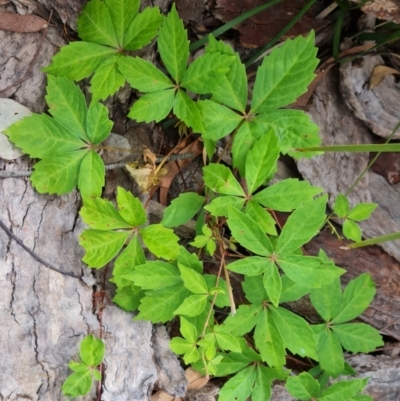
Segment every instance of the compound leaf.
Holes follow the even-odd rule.
[[[135,227],[142,225],[146,222],[146,213],[144,208],[140,200],[132,195],[132,193],[128,191],[121,187],[118,187],[117,192],[117,201],[119,212],[123,219]]]
[[[350,212],[347,217],[352,220],[357,221],[361,221],[369,218],[372,213],[376,208],[379,205],[372,203],[361,203],[357,205],[350,211]]]
[[[174,89],[169,89],[161,91],[152,93],[148,93],[142,96],[133,104],[128,115],[130,118],[135,120],[139,122],[146,122],[148,123],[152,121],[158,122],[164,119],[168,115],[172,108],[174,103],[175,91]]]
[[[118,48],[119,44],[116,36],[108,7],[103,1],[97,0],[90,0],[84,7],[78,19],[77,25],[78,27],[78,33],[80,38],[85,41]]]
[[[327,195],[325,195],[305,204],[296,210],[291,214],[282,230],[281,234],[278,239],[276,247],[276,253],[279,255],[287,254],[292,252],[301,247],[317,234],[324,222],[326,217],[325,211],[326,209]]]
[[[280,303],[295,301],[299,299],[309,293],[310,289],[308,285],[302,285],[293,281],[286,275],[281,275],[282,286],[282,290],[280,298]]]
[[[253,196],[252,195],[252,200],[257,202],[264,206],[276,211],[289,212],[300,207],[304,204],[313,200],[316,195],[320,194],[323,190],[323,188],[315,187],[311,186],[308,181],[297,181],[299,179],[289,178],[272,185],[264,189]]]
[[[105,168],[103,160],[101,158],[95,151],[91,150],[86,154],[81,163],[79,172],[78,183],[78,188],[83,199],[90,196],[101,196],[102,190],[105,183]]]
[[[324,390],[318,399],[320,401],[344,401],[353,400],[354,395],[355,396],[364,388],[368,381],[368,377],[364,379],[359,379],[348,381],[342,381],[335,383],[331,386]]]
[[[166,227],[170,228],[179,226],[184,224],[192,218],[198,213],[204,202],[204,198],[196,193],[192,192],[185,193],[181,193],[178,198],[174,199],[168,207],[164,210],[164,214],[161,223]]]
[[[231,315],[226,318],[221,329],[225,332],[230,333],[235,336],[242,336],[252,330],[258,322],[259,318],[259,315],[262,310],[260,305],[240,305],[237,310],[235,315]]]
[[[121,72],[131,86],[136,89],[142,92],[155,92],[174,87],[173,85],[167,76],[160,70],[151,63],[138,57],[120,57],[118,60],[118,65]]]
[[[286,388],[292,396],[299,400],[309,400],[318,396],[320,391],[320,386],[319,382],[306,372],[303,372],[296,376],[289,376],[286,382]]]
[[[242,188],[239,183],[234,176],[231,170],[227,167],[220,164],[210,164],[207,166],[203,167],[204,179],[206,186],[215,192],[226,195],[245,196],[245,194]]]
[[[231,208],[229,211],[228,225],[235,239],[243,246],[256,254],[263,256],[271,255],[273,251],[273,247],[271,242],[260,226],[248,216],[238,210]]]
[[[78,42],[73,42],[66,46],[61,47],[60,51],[53,57],[50,65],[41,70],[45,72],[57,76],[63,76],[69,79],[79,81],[89,76],[106,60],[111,56],[117,53],[117,50],[109,47],[87,42]]]
[[[172,260],[177,259],[180,251],[180,247],[178,243],[179,237],[174,234],[173,230],[165,227],[160,224],[152,224],[140,230],[141,235],[145,244],[152,253],[157,256],[168,260]]]
[[[62,386],[62,391],[64,395],[68,395],[73,397],[77,397],[82,395],[86,395],[90,390],[92,386],[92,377],[89,369],[85,371],[76,372],[69,376],[67,378]]]
[[[137,15],[131,23],[126,31],[124,41],[124,49],[132,51],[140,49],[151,42],[151,41],[157,34],[159,28],[162,22],[163,18],[158,7],[147,7],[142,12]]]
[[[252,391],[256,377],[256,371],[254,366],[249,366],[238,373],[226,382],[220,391],[218,397],[219,401],[245,401],[250,395]]]
[[[90,267],[95,268],[100,268],[102,267],[115,257],[122,248],[130,233],[129,231],[121,232],[107,231],[95,230],[89,229],[91,230],[86,230],[80,235],[79,240],[80,245],[85,249],[86,253],[82,260]]]
[[[171,11],[164,20],[159,32],[159,36],[157,41],[158,45],[158,49],[162,60],[168,72],[172,76],[176,83],[180,83],[185,73],[189,55],[189,43],[186,30],[184,29],[183,22],[180,18],[176,10],[175,4],[173,4]]]
[[[313,31],[306,37],[299,36],[293,40],[288,40],[281,46],[274,49],[269,56],[265,57],[261,66],[258,70],[254,86],[251,110],[254,113],[268,112],[294,102],[299,96],[306,92],[308,86],[315,76],[314,71],[319,62],[316,56],[317,50],[314,46],[314,33]]]

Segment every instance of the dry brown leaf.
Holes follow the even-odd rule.
[[[125,165],[125,167],[130,176],[135,180],[138,185],[140,190],[145,193],[149,191],[153,187],[158,185],[161,178],[167,174],[168,170],[165,168],[157,169],[155,165],[147,164],[143,166],[138,166],[137,163],[129,163]]]
[[[15,32],[24,33],[38,32],[48,27],[47,21],[37,16],[33,15],[22,15],[11,13],[0,13],[0,30]]]
[[[387,75],[400,75],[399,71],[393,68],[383,65],[377,65],[373,70],[369,80],[369,90],[371,90],[379,85]]]
[[[146,147],[144,147],[143,156],[144,163],[145,162],[149,162],[154,165],[156,164],[157,157],[155,153],[154,153],[149,149]]]

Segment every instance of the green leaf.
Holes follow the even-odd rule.
[[[180,248],[180,252],[177,260],[178,262],[178,266],[182,265],[197,272],[198,273],[202,273],[203,269],[202,263],[198,258],[196,254],[190,253],[182,246]]]
[[[175,285],[181,283],[182,281],[179,271],[175,266],[161,261],[147,261],[143,264],[135,267],[133,271],[123,276],[123,278],[132,282],[143,289],[148,290],[156,290]]]
[[[132,193],[128,191],[121,187],[118,187],[117,192],[117,202],[119,210],[119,213],[123,219],[132,225],[133,227],[137,227],[144,224],[147,219],[145,210],[141,202],[138,198],[134,197]]]
[[[140,308],[139,306],[140,313],[136,316],[134,320],[149,320],[155,323],[164,323],[172,319],[174,315],[174,311],[182,304],[185,298],[189,295],[189,291],[184,287],[182,283],[180,283],[173,286],[147,292],[145,297],[141,301]]]
[[[101,381],[102,377],[100,372],[98,370],[94,369],[93,371],[92,369],[92,373],[95,380],[100,381]]]
[[[55,119],[59,123],[70,133],[84,140],[88,139],[86,132],[86,123],[85,119],[87,111],[86,101],[80,89],[71,81],[64,77],[56,77],[48,75],[47,95],[45,97],[47,103],[49,107],[49,112]]]
[[[235,352],[241,352],[241,349],[240,344],[237,338],[231,334],[230,333],[216,332],[214,333],[215,337],[219,347],[223,350],[227,350]]]
[[[194,343],[196,343],[197,339],[197,331],[194,325],[193,325],[187,321],[184,317],[180,317],[180,331],[183,337],[188,341]]]
[[[179,237],[174,234],[173,230],[165,227],[160,224],[152,224],[140,230],[140,233],[143,239],[144,243],[148,248],[155,256],[163,258],[169,260],[173,260],[177,258],[179,254],[179,248],[180,248],[178,243]]]
[[[337,216],[341,218],[345,218],[349,213],[349,204],[348,200],[345,195],[339,193],[335,200],[334,207],[333,205],[333,210]]]
[[[214,216],[219,216],[228,217],[230,207],[240,210],[243,206],[245,202],[245,198],[241,198],[234,196],[219,196],[213,199],[210,204],[204,206],[204,209],[210,212]]]
[[[289,178],[274,184],[264,189],[253,196],[252,195],[252,200],[257,202],[273,210],[285,212],[289,212],[300,207],[304,204],[313,200],[315,196],[323,192],[323,188],[315,187],[311,186],[308,181],[299,181],[296,179]]]
[[[321,142],[320,136],[318,135],[319,127],[312,121],[310,116],[306,115],[303,111],[286,109],[282,110],[271,111],[267,113],[260,114],[255,118],[263,124],[265,129],[272,129],[278,137],[281,151],[283,154],[287,154],[297,159],[303,157],[311,157],[322,153],[320,152],[300,152],[296,151],[297,148],[319,146]]]
[[[195,271],[180,264],[179,267],[181,274],[182,279],[186,288],[190,291],[195,294],[208,294],[208,287],[206,282],[202,275]]]
[[[130,118],[135,120],[139,122],[146,122],[148,123],[152,121],[158,122],[164,119],[170,112],[172,108],[174,103],[175,91],[174,89],[169,89],[161,91],[152,93],[148,93],[140,97],[132,106],[128,115]]]
[[[72,191],[78,183],[78,178],[82,161],[87,153],[86,149],[47,157],[35,164],[34,171],[31,176],[32,184],[39,193],[47,193],[51,194],[55,193],[59,195]]]
[[[151,41],[157,34],[159,28],[162,22],[163,18],[158,7],[146,7],[142,13],[138,14],[135,18],[131,23],[125,33],[124,44],[124,48],[131,51],[140,49],[151,42]]]
[[[361,203],[357,205],[350,211],[350,212],[347,217],[352,220],[357,221],[361,221],[369,218],[378,205],[373,203]]]
[[[291,280],[305,287],[312,288],[318,288],[324,285],[329,284],[335,279],[345,273],[345,270],[337,267],[332,263],[324,263],[319,257],[296,255],[288,255],[278,259],[277,263],[279,266]]]
[[[196,59],[190,64],[181,81],[181,86],[194,93],[199,94],[209,94],[217,87],[221,78],[226,75],[234,59],[233,56],[224,55],[220,53],[206,53]]]
[[[302,246],[311,240],[316,235],[326,219],[325,211],[326,209],[327,195],[325,195],[305,204],[293,212],[286,222],[278,239],[276,247],[276,253],[279,255],[289,254]]]
[[[124,77],[118,69],[117,60],[123,57],[112,56],[106,60],[96,69],[94,74],[91,80],[91,86],[90,90],[92,94],[91,104],[100,100],[105,100],[109,96],[114,94],[120,87],[124,85],[125,81]]]
[[[200,196],[196,193],[192,192],[185,193],[181,193],[178,198],[174,199],[168,207],[164,210],[164,214],[163,218],[161,222],[164,226],[170,228],[179,226],[184,224],[192,218],[198,213],[204,202],[204,197]]]
[[[144,291],[137,287],[133,285],[127,285],[122,287],[118,284],[119,288],[117,289],[116,294],[113,298],[113,302],[119,307],[124,310],[128,312],[133,312],[137,310],[139,306],[141,300],[145,295]]]
[[[228,195],[241,196],[245,196],[245,193],[229,168],[223,165],[219,164],[210,164],[207,166],[203,167],[204,179],[205,185],[215,192],[222,194]]]
[[[90,142],[94,144],[98,144],[104,141],[109,135],[113,126],[113,122],[108,119],[108,109],[103,105],[99,103],[92,103],[88,110],[86,117],[86,130],[87,136]]]
[[[327,328],[318,335],[318,353],[320,365],[321,367],[326,373],[335,378],[341,373],[344,367],[344,358],[341,344],[335,334]]]
[[[274,263],[269,259],[263,257],[255,256],[250,256],[245,258],[237,260],[227,265],[227,269],[243,275],[251,276],[258,275],[266,271],[271,268]]]
[[[178,337],[173,337],[169,343],[169,346],[173,352],[179,355],[180,355],[184,354],[192,349],[194,345],[190,342],[182,338]]]
[[[257,324],[262,310],[260,305],[245,305],[241,304],[237,310],[235,315],[231,315],[227,317],[223,323],[223,327],[222,330],[235,336],[242,336],[250,332],[255,326]]]
[[[285,347],[290,350],[291,353],[299,355],[301,357],[309,357],[315,360],[318,360],[317,351],[317,343],[313,332],[308,323],[304,319],[285,309],[279,307],[277,308],[271,308],[270,311],[272,317],[283,339]]]
[[[85,249],[86,253],[82,260],[91,268],[101,268],[114,258],[119,252],[130,235],[130,231],[123,232],[103,231],[90,229],[84,231],[79,238],[80,245]]]
[[[248,87],[245,67],[241,62],[236,53],[235,57],[231,65],[228,73],[219,79],[219,84],[213,91],[211,99],[215,102],[218,102],[236,110],[244,114],[246,109]]]
[[[125,285],[131,284],[129,281],[123,278],[124,275],[130,273],[135,270],[136,267],[140,265],[145,264],[146,261],[142,246],[139,240],[137,232],[131,239],[129,243],[122,253],[119,255],[114,264],[113,273],[113,281],[119,288]]]
[[[118,60],[119,69],[130,85],[141,92],[156,92],[172,88],[173,84],[165,74],[148,61],[138,57],[120,57]]]
[[[55,154],[66,153],[75,151],[84,146],[84,143],[79,138],[68,131],[54,119],[44,114],[39,115],[33,114],[16,122],[4,131],[11,141],[21,148],[24,153],[28,154],[33,158],[42,158]]]
[[[246,299],[250,302],[256,304],[261,304],[270,299],[269,298],[266,292],[263,282],[263,278],[261,275],[257,276],[247,276],[246,274],[244,281],[242,282],[242,286],[245,293]]]
[[[198,350],[197,351],[197,347],[193,346],[188,352],[187,351],[183,357],[183,360],[186,365],[189,365],[199,360],[200,356],[200,354]]]
[[[269,366],[274,367],[282,367],[285,363],[285,346],[281,335],[272,317],[271,313],[267,310],[263,310],[260,314],[259,320],[256,326],[254,334],[255,345],[260,352],[262,360],[268,363]]]
[[[208,295],[206,293],[201,295],[194,295],[188,296],[178,308],[174,312],[175,315],[185,315],[191,317],[197,316],[201,314],[204,310],[206,308]]]
[[[352,397],[350,401],[374,401],[373,398],[367,395],[359,395]]]
[[[254,200],[251,200],[247,202],[245,211],[246,215],[247,215],[255,221],[257,221],[260,226],[263,230],[265,232],[270,235],[277,236],[276,226],[275,228],[276,223],[274,219],[268,211],[267,211]]]
[[[319,62],[316,56],[317,50],[314,46],[314,33],[312,30],[307,37],[298,36],[295,40],[288,40],[281,46],[274,49],[263,61],[257,72],[256,80],[254,85],[251,110],[254,113],[267,112],[292,103],[301,95],[306,92],[308,86],[312,81],[315,76],[314,71]]]
[[[271,255],[273,251],[273,247],[271,242],[259,225],[248,216],[241,212],[233,208],[232,207],[229,211],[228,225],[234,238],[243,246],[256,254],[264,256]]]
[[[105,351],[105,347],[103,341],[97,338],[92,335],[88,335],[81,341],[80,346],[80,357],[84,363],[85,363],[89,366],[97,367],[103,360]]]
[[[303,372],[296,376],[289,376],[286,382],[286,388],[292,396],[299,400],[309,400],[312,398],[317,398],[319,394],[320,390],[320,386],[319,382],[306,372]]]
[[[212,33],[208,35],[208,43],[205,48],[205,53],[214,53],[216,52],[228,55],[236,55],[235,51],[233,49],[230,45],[225,43],[221,40],[217,40],[213,35]]]
[[[179,119],[185,123],[185,125],[192,128],[194,132],[199,133],[204,132],[204,128],[202,124],[201,116],[196,104],[184,91],[178,90],[174,101],[173,108],[174,113]]]
[[[245,176],[249,195],[253,193],[257,189],[268,179],[270,179],[276,170],[276,165],[279,155],[278,141],[275,135],[271,132],[269,132],[256,141],[254,145],[247,155],[245,166]]]
[[[262,121],[257,118],[251,121],[244,121],[239,127],[233,139],[232,150],[232,155],[233,167],[238,168],[240,174],[243,178],[245,175],[245,163],[248,152],[253,146],[257,139],[258,139],[268,131]]]
[[[274,306],[278,306],[280,298],[282,287],[281,277],[279,272],[275,264],[271,260],[269,264],[268,263],[268,267],[263,276],[263,283],[269,298]]]
[[[346,219],[343,224],[343,234],[344,234],[346,238],[350,239],[356,242],[360,242],[362,239],[362,232],[358,224],[351,220],[347,219]]]
[[[216,286],[217,276],[211,274],[209,275],[203,275],[208,287],[209,299],[212,300],[214,295],[213,293],[217,288],[217,296],[215,300],[215,305],[220,308],[223,308],[230,305],[228,290],[226,282],[224,279],[220,278],[218,282],[218,287]]]
[[[138,13],[140,5],[140,0],[105,0],[105,3],[109,11],[110,16],[114,30],[118,43],[120,47],[124,47],[124,36],[127,29],[129,25]]]
[[[343,295],[340,313],[334,317],[332,323],[337,324],[351,320],[362,314],[372,301],[376,293],[375,284],[369,274],[363,273],[355,279],[351,280],[345,289]]]
[[[347,351],[354,353],[368,353],[374,351],[379,346],[383,346],[384,344],[381,336],[377,330],[366,324],[360,323],[332,325],[332,329],[342,345]]]
[[[90,367],[84,363],[78,363],[73,361],[69,363],[68,366],[72,371],[77,372],[81,372],[90,370]]]
[[[91,374],[89,370],[85,371],[72,373],[72,375],[68,376],[61,388],[64,395],[72,396],[73,397],[77,397],[82,395],[86,395],[90,390],[92,386],[92,379]]]
[[[279,302],[281,303],[295,301],[299,299],[304,296],[310,292],[309,286],[302,285],[295,282],[290,279],[285,275],[281,275],[282,286],[282,290]]]
[[[98,45],[94,43],[76,41],[68,44],[68,46],[62,46],[60,50],[52,59],[52,63],[48,66],[42,69],[43,72],[57,76],[63,76],[72,80],[78,81],[90,76],[103,62],[113,55],[117,53],[117,50],[106,46]]]
[[[342,296],[340,279],[338,278],[333,280],[331,284],[321,286],[321,287],[316,289],[312,289],[310,295],[311,302],[318,313],[324,320],[324,321],[329,322],[333,318],[339,314],[341,306]]]
[[[131,224],[124,220],[110,201],[100,198],[89,197],[84,199],[84,205],[80,211],[80,214],[84,222],[92,228],[99,230],[110,230],[124,228],[130,228]]]
[[[320,401],[346,401],[351,399],[355,396],[364,388],[368,381],[368,377],[364,379],[360,379],[348,381],[343,381],[336,383],[324,390],[318,399]]]
[[[99,0],[90,0],[84,7],[78,19],[77,25],[78,27],[78,33],[80,38],[85,41],[95,43],[102,45],[107,45],[116,48],[119,46],[115,33],[109,10],[104,2]]]
[[[171,11],[164,20],[161,28],[159,32],[159,36],[157,41],[158,45],[158,49],[162,60],[168,72],[172,76],[176,83],[180,83],[184,75],[186,68],[189,55],[189,42],[187,38],[187,33],[183,26],[183,22],[180,18],[176,10],[175,4],[173,4]]]
[[[85,155],[80,166],[78,181],[78,187],[83,199],[90,196],[101,196],[103,186],[105,185],[105,168],[103,160],[101,158],[95,151],[92,150]]]
[[[254,366],[249,366],[237,374],[227,381],[221,389],[219,393],[218,400],[221,401],[245,401],[250,395],[252,391],[256,377],[256,372]]]
[[[268,368],[260,364],[256,365],[256,379],[252,393],[252,401],[262,401],[269,400],[271,396],[271,391],[272,381],[270,377],[270,373],[271,368]]]
[[[221,105],[210,100],[201,100],[197,102],[203,122],[204,130],[202,137],[206,139],[211,139],[216,141],[226,136],[236,129],[243,119],[244,118],[223,105]]]

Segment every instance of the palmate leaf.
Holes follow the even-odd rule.
[[[318,60],[316,57],[317,50],[314,46],[314,33],[313,31],[306,37],[300,36],[293,40],[288,40],[281,46],[273,50],[269,56],[265,57],[261,66],[258,70],[254,87],[251,109],[252,113],[258,113],[270,111],[292,103],[307,90],[307,87],[311,82],[315,76],[313,72],[318,64]]]
[[[108,118],[108,113],[105,106],[95,103],[87,108],[84,98],[78,87],[66,78],[49,76],[46,99],[49,104],[49,112],[53,115],[53,119],[45,115],[32,115],[10,126],[5,132],[13,142],[32,157],[43,159],[34,166],[34,171],[31,177],[32,184],[41,193],[54,193],[61,194],[69,192],[78,185],[82,196],[100,196],[104,181],[104,163],[96,153],[90,149],[91,145],[101,143],[111,132],[112,123]]]

